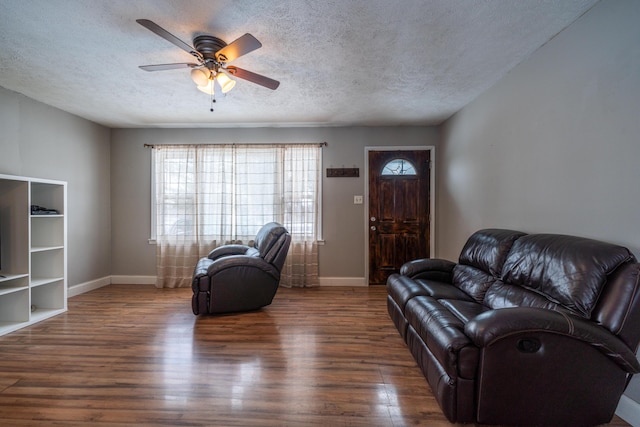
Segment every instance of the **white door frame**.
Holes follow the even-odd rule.
[[[433,257],[435,253],[435,146],[366,146],[364,156],[365,156],[364,169],[365,192],[364,199],[365,204],[364,209],[365,260],[365,286],[369,286],[369,152],[382,151],[430,151],[430,185],[429,194],[430,204],[429,208],[430,212],[429,219],[429,238],[430,256]]]

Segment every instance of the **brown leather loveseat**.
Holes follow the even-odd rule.
[[[635,355],[640,338],[640,265],[627,248],[579,237],[548,234],[527,234],[513,230],[487,229],[474,233],[465,244],[457,263],[438,259],[417,260],[406,263],[398,274],[391,275],[387,283],[389,314],[421,369],[445,415],[451,422],[473,422],[485,424],[594,425],[610,422],[620,398],[632,375],[640,371],[640,365]]]

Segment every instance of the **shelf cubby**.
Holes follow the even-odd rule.
[[[4,334],[18,329],[24,326],[29,322],[30,318],[29,289],[25,288],[15,292],[4,294],[0,296],[0,334]]]
[[[57,280],[64,277],[64,247],[54,247],[52,248],[39,248],[32,250],[31,259],[31,286],[37,286],[40,284]]]
[[[64,246],[64,217],[60,215],[51,216],[45,215],[31,215],[31,251],[40,249]]]
[[[60,215],[64,215],[65,211],[65,188],[58,183],[46,182],[38,182],[32,181],[31,186],[31,201],[30,205],[36,205],[48,209],[55,209]]]
[[[19,275],[5,275],[2,277],[0,277],[0,296],[11,293],[18,292],[25,289],[28,289],[29,285],[29,278],[28,274],[23,274]]]
[[[0,274],[6,276],[22,274],[28,274],[29,266],[29,240],[25,238],[29,232],[29,183],[18,179],[0,179]]]
[[[64,297],[64,280],[60,279],[40,286],[31,288],[31,313],[32,319],[40,317],[48,317],[54,313],[62,310],[66,310],[66,300]]]

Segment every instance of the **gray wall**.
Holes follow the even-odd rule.
[[[14,175],[67,181],[68,218],[68,285],[72,286],[111,275],[110,243],[111,237],[110,194],[110,133],[109,129],[33,100],[17,93],[0,88],[0,173]]]
[[[531,232],[555,232],[587,236],[625,245],[640,257],[640,2],[632,0],[601,1],[589,12],[518,66],[496,85],[454,116],[445,124],[438,168],[437,212],[438,216],[437,239],[439,256],[455,260],[469,234],[482,227],[509,227]],[[626,393],[635,400],[640,402],[640,385],[636,377]]]
[[[327,142],[328,146],[323,149],[323,167],[360,167],[360,178],[328,178],[323,172],[323,234],[326,244],[320,247],[320,277],[364,277],[365,238],[364,233],[364,205],[353,205],[353,195],[364,195],[364,150],[366,146],[420,146],[437,145],[439,140],[439,129],[432,127],[332,127],[319,128],[248,128],[226,129],[113,129],[112,134],[112,213],[113,225],[112,258],[114,275],[155,275],[155,247],[148,244],[150,228],[150,151],[142,144],[190,143],[262,143]]]

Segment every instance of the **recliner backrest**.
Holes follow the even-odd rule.
[[[516,240],[526,234],[519,231],[499,229],[484,229],[476,232],[469,237],[460,255],[458,264],[453,269],[453,284],[471,296],[478,302],[483,302],[486,291],[500,276],[504,262],[511,248]]]
[[[281,264],[276,266],[280,271],[289,246],[290,236],[285,227],[275,222],[270,222],[272,223],[265,224],[259,231],[256,236],[254,245],[260,256],[267,262],[274,264]],[[284,258],[282,255],[283,245],[284,247],[286,242],[286,249],[284,252]]]
[[[268,260],[278,271],[282,271],[291,242],[291,235],[287,232],[279,237],[277,243],[273,246],[269,252],[265,257],[265,260]]]
[[[589,319],[609,277],[619,266],[635,259],[627,248],[586,238],[553,234],[530,234],[522,237],[515,242],[503,266],[502,281],[506,284],[518,286],[541,295],[553,302]]]

